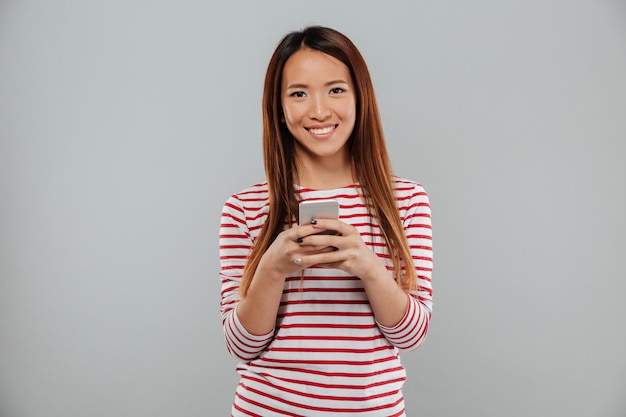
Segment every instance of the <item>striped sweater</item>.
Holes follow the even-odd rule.
[[[385,327],[376,322],[360,280],[338,269],[311,267],[304,270],[304,278],[298,273],[286,278],[275,327],[269,334],[251,335],[239,322],[236,312],[239,285],[246,259],[267,217],[269,206],[267,183],[257,184],[229,198],[223,208],[220,231],[221,289],[221,314],[227,350],[241,362],[237,367],[240,379],[232,409],[232,416],[405,416],[402,387],[407,375],[400,362],[399,351],[412,351],[422,344],[427,332],[432,306],[431,274],[432,270],[432,240],[429,199],[420,184],[395,177],[395,183],[398,207],[418,275],[420,290],[407,294],[409,301],[405,317],[394,328]],[[364,241],[386,265],[392,280],[393,266],[377,223],[369,214],[359,194],[359,185],[330,190],[297,189],[298,199],[305,200],[336,198],[340,204],[340,219],[358,229]]]

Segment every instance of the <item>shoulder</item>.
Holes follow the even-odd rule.
[[[235,212],[243,214],[250,212],[259,212],[269,206],[269,199],[268,186],[266,181],[264,181],[253,185],[238,192],[231,195],[224,204],[223,212]]]
[[[403,222],[406,222],[417,217],[430,217],[430,211],[431,211],[429,198],[421,183],[411,180],[398,177],[394,177],[393,179],[396,192],[396,199],[400,216]]]
[[[235,202],[239,205],[247,205],[249,204],[254,205],[259,202],[263,202],[269,200],[268,187],[267,182],[260,182],[231,195],[226,203],[233,203]]]
[[[418,198],[422,197],[427,199],[428,197],[426,192],[422,184],[416,181],[415,181],[395,176],[392,179],[396,194],[398,199],[411,199]]]

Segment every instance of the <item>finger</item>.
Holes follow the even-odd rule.
[[[324,234],[325,230],[321,230],[313,225],[303,225],[305,226],[300,226],[293,228],[293,231],[291,235],[291,239],[301,244],[306,242],[307,238],[310,236],[316,235],[321,233]]]
[[[321,234],[317,233],[309,236],[303,239],[302,245],[312,246],[319,247],[338,247],[340,248],[350,244],[350,239],[345,236],[337,234]]]
[[[332,269],[341,269],[340,267],[341,263],[325,263],[321,264],[317,264],[316,266],[321,268]]]
[[[325,246],[318,249],[315,249],[308,253],[311,254],[322,254],[332,252],[334,252],[338,250],[338,248],[333,246]]]
[[[303,226],[298,226],[290,229],[289,239],[301,245],[305,243],[305,239],[309,236],[314,234],[318,232],[312,225],[305,225]]]
[[[353,227],[339,220],[335,219],[316,219],[315,224],[312,224],[312,226],[316,231],[315,233],[322,231],[330,230],[335,231],[335,234],[345,235],[351,233],[353,229]]]
[[[345,261],[345,255],[342,254],[334,248],[329,248],[316,254],[312,254],[307,257],[307,261],[312,264],[316,265],[333,264],[340,263]]]

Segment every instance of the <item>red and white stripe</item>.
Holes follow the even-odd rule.
[[[398,207],[418,275],[420,290],[406,295],[409,299],[407,314],[396,326],[389,328],[376,323],[360,280],[340,270],[316,267],[306,268],[303,280],[299,273],[286,279],[275,328],[271,333],[259,336],[248,333],[238,320],[235,310],[241,277],[248,254],[267,217],[269,206],[267,184],[261,183],[231,197],[223,207],[220,232],[221,288],[221,313],[226,344],[229,352],[241,361],[237,369],[241,377],[232,410],[233,416],[309,416],[313,415],[346,416],[401,416],[405,415],[402,388],[406,375],[399,359],[399,351],[412,351],[424,342],[432,310],[431,274],[432,270],[432,237],[429,199],[420,184],[396,177],[395,182]],[[300,200],[336,198],[340,204],[340,219],[358,229],[366,243],[386,265],[392,278],[393,268],[386,245],[375,220],[369,215],[360,195],[360,188],[356,185],[334,190],[315,190],[299,188]]]

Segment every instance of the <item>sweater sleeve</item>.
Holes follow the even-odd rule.
[[[252,239],[248,230],[245,213],[241,203],[234,195],[225,204],[222,211],[219,240],[221,291],[221,299],[220,308],[224,335],[227,348],[230,354],[237,359],[248,362],[255,358],[265,349],[272,339],[274,331],[264,335],[252,335],[243,327],[237,316],[236,309],[238,301],[238,294],[244,267],[252,246]]]
[[[389,342],[402,351],[413,351],[423,344],[428,331],[432,308],[432,289],[431,278],[433,267],[431,212],[428,196],[420,184],[416,184],[408,200],[400,202],[400,209],[404,227],[418,278],[419,290],[408,293],[408,307],[404,318],[396,325],[392,327],[385,327],[379,324],[380,329]]]

